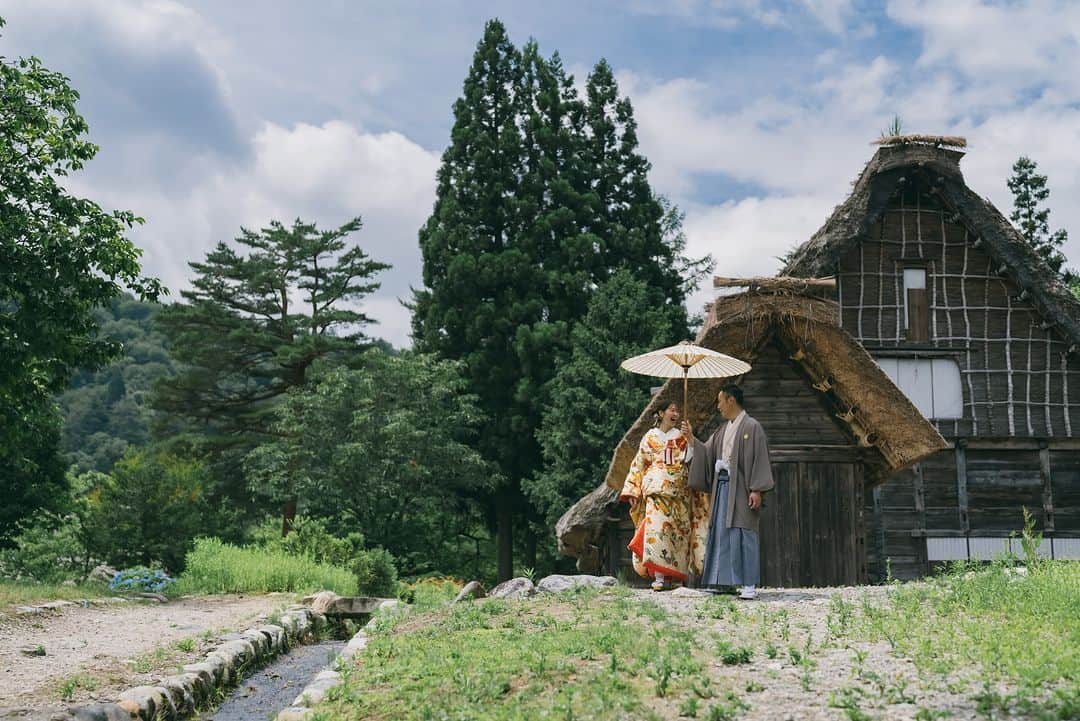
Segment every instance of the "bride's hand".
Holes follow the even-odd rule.
[[[682,423],[681,431],[684,437],[688,439],[692,437],[693,433],[693,429],[692,426],[688,420],[684,420]]]

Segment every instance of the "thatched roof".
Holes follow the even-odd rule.
[[[914,134],[904,134],[902,135],[892,135],[884,136],[871,143],[872,145],[889,146],[897,146],[917,144],[930,145],[940,147],[949,147],[964,148],[968,146],[966,138],[959,136],[949,136]]]
[[[776,337],[824,397],[854,442],[873,451],[867,463],[883,472],[901,469],[947,446],[940,435],[881,369],[858,341],[838,325],[839,308],[833,301],[799,295],[758,291],[720,297],[713,305],[697,340],[698,344],[745,359],[751,364],[769,340]],[[666,382],[616,447],[605,481],[609,487],[620,489],[642,436],[651,427],[653,413],[671,400],[682,400],[681,379]],[[696,380],[688,411],[697,419],[714,416],[716,392],[728,379]]]
[[[1071,343],[1080,345],[1080,303],[1010,223],[992,204],[969,189],[958,166],[962,152],[928,144],[910,142],[881,146],[863,170],[850,195],[811,238],[799,248],[780,275],[810,277],[835,274],[839,258],[866,237],[897,194],[914,182],[922,183],[953,215],[954,221],[964,225],[985,251],[1000,264],[999,271],[1012,278],[1022,291],[1026,291],[1045,318],[1053,322]]]

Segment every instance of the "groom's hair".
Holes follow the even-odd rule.
[[[737,384],[726,384],[721,388],[721,392],[733,398],[737,404],[741,407],[744,405],[743,398],[744,400],[743,391]]]

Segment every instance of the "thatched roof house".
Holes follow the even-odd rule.
[[[735,356],[753,365],[762,351],[774,340],[782,344],[792,361],[797,363],[854,442],[876,451],[871,460],[875,470],[889,472],[903,468],[945,447],[944,440],[890,380],[857,341],[837,325],[838,308],[835,302],[783,292],[750,292],[723,297],[712,304],[696,343]],[[668,381],[648,405],[617,446],[604,481],[612,488],[620,489],[642,436],[652,425],[653,412],[673,400],[681,402],[681,381]],[[715,410],[717,392],[728,379],[694,380],[689,410],[693,419],[707,419],[709,431],[720,422]]]
[[[851,335],[837,325],[837,303],[804,295],[780,279],[764,289],[723,297],[713,304],[696,342],[746,360],[755,367],[739,380],[747,395],[747,410],[762,422],[768,436],[775,469],[790,464],[793,474],[814,467],[830,479],[846,478],[842,491],[830,486],[831,501],[813,497],[803,488],[804,498],[798,499],[798,483],[790,485],[794,494],[772,512],[791,516],[774,522],[788,527],[803,505],[804,524],[812,523],[810,509],[814,504],[840,502],[839,495],[852,494],[844,507],[852,511],[860,506],[864,482],[870,484],[945,447],[942,438]],[[556,526],[562,553],[576,556],[583,571],[621,564],[612,554],[622,554],[617,541],[603,538],[617,518],[617,496],[642,436],[651,427],[654,410],[682,396],[681,381],[670,381],[662,387],[616,447],[604,484],[569,510]],[[691,380],[690,413],[699,436],[708,436],[722,421],[715,407],[717,392],[726,379]],[[844,561],[844,568],[799,571],[795,562],[785,564],[808,577],[809,582],[852,582],[861,578],[860,563]],[[820,532],[835,534],[839,545],[852,548],[848,560],[857,558],[862,531],[853,512],[848,519]],[[783,553],[796,556],[809,550],[789,542]],[[785,565],[779,553],[773,553],[777,566]]]
[[[887,140],[864,168],[854,185],[852,193],[832,214],[821,228],[799,248],[781,274],[809,278],[836,273],[840,258],[874,235],[875,227],[904,191],[919,186],[950,213],[949,222],[964,227],[972,240],[972,247],[980,249],[997,261],[996,272],[1014,282],[1025,299],[1029,298],[1080,350],[1080,303],[1005,217],[987,200],[967,187],[958,164],[965,153],[949,147],[967,147],[963,138],[932,136],[901,136]]]

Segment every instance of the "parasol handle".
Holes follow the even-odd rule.
[[[684,419],[688,422],[690,422],[690,415],[688,403],[688,374],[689,366],[683,366],[684,373],[683,384],[684,397],[683,408]]]

